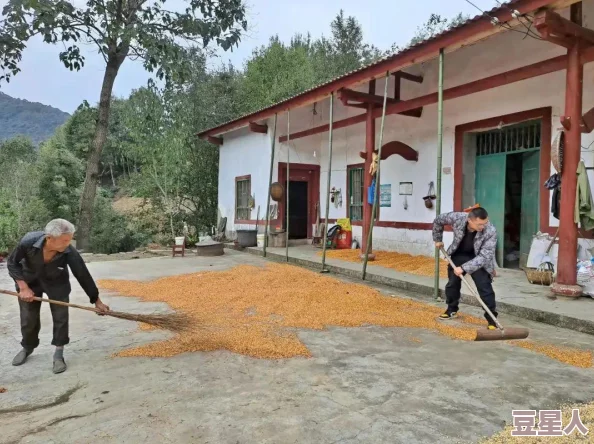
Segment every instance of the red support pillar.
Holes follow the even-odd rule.
[[[366,120],[366,138],[365,151],[366,155],[363,174],[364,178],[363,207],[363,220],[362,231],[361,256],[364,256],[366,250],[370,224],[372,215],[372,206],[368,201],[368,190],[371,185],[373,177],[369,173],[373,158],[373,151],[375,148],[375,129],[374,104],[369,104],[367,109]],[[370,94],[375,94],[375,80],[371,80],[369,87]],[[372,252],[372,245],[370,245],[368,258],[369,262],[374,260],[375,256]]]
[[[565,116],[570,123],[570,127],[565,134],[565,147],[563,157],[563,167],[561,179],[561,192],[560,215],[558,266],[556,283],[552,284],[552,291],[556,294],[573,297],[579,297],[582,292],[577,283],[576,267],[578,238],[577,226],[574,220],[574,213],[577,184],[577,168],[580,160],[581,146],[581,132],[583,77],[583,66],[580,60],[580,43],[577,39],[575,44],[568,52],[568,57],[566,81]]]

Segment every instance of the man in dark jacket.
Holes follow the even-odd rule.
[[[30,232],[24,236],[8,258],[7,265],[10,276],[14,279],[19,296],[22,349],[13,360],[13,366],[22,365],[39,344],[40,318],[41,302],[32,298],[42,296],[44,292],[52,300],[68,302],[71,289],[68,270],[68,266],[92,302],[102,313],[110,310],[100,299],[98,290],[82,258],[75,248],[70,247],[75,229],[71,223],[63,219],[56,219],[48,222],[44,232]],[[53,365],[53,373],[61,373],[67,370],[63,355],[63,347],[69,343],[68,307],[50,304],[53,321],[53,336],[52,345],[56,346]]]
[[[478,207],[473,209],[467,214],[463,212],[453,212],[440,215],[435,219],[433,227],[433,239],[437,248],[443,248],[443,232],[446,225],[452,226],[454,239],[447,252],[456,267],[448,266],[448,274],[449,280],[445,288],[447,308],[439,319],[451,319],[457,315],[461,288],[461,276],[469,274],[473,278],[480,296],[494,316],[498,316],[496,310],[495,295],[492,285],[492,281],[495,274],[495,254],[497,242],[497,235],[496,228],[488,221],[488,214],[485,209]],[[496,329],[496,324],[485,311],[489,329]]]

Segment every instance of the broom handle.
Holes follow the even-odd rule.
[[[479,295],[470,284],[467,280],[465,275],[459,276],[464,282],[468,288],[475,297],[477,299],[484,309],[490,316],[500,330],[503,330],[503,326],[499,323],[497,319],[486,305]],[[445,257],[448,261],[451,267],[455,270],[456,266],[451,259],[444,248],[442,246],[441,251]]]
[[[50,299],[46,298],[34,297],[34,301],[46,302],[57,305],[65,306],[94,312],[99,313],[99,309],[79,305]],[[20,295],[16,292],[5,290],[0,289],[0,293],[17,297]]]
[[[559,228],[558,227],[554,237],[548,246],[548,247],[545,253],[547,255],[549,254],[558,236],[559,232]]]

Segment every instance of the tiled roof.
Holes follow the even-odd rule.
[[[239,121],[258,114],[269,109],[288,103],[295,99],[308,93],[355,75],[377,65],[405,55],[414,51],[430,43],[444,38],[460,29],[480,20],[484,20],[486,16],[494,16],[514,8],[515,5],[526,2],[523,0],[511,0],[507,2],[500,2],[501,5],[486,12],[469,19],[456,26],[450,28],[423,41],[407,47],[400,51],[391,54],[355,70],[349,72],[296,94],[281,101],[259,109],[200,132],[199,131],[198,136],[211,132],[216,129]]]

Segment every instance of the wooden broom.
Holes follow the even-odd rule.
[[[53,300],[46,298],[34,297],[34,301],[46,302],[52,304],[76,308],[96,313],[100,315],[104,315],[126,320],[145,323],[160,328],[169,330],[175,332],[183,332],[191,329],[192,323],[189,317],[183,314],[176,313],[166,314],[136,314],[112,311],[103,312],[95,308]],[[0,289],[0,293],[17,297],[20,295],[16,292],[10,291]]]

